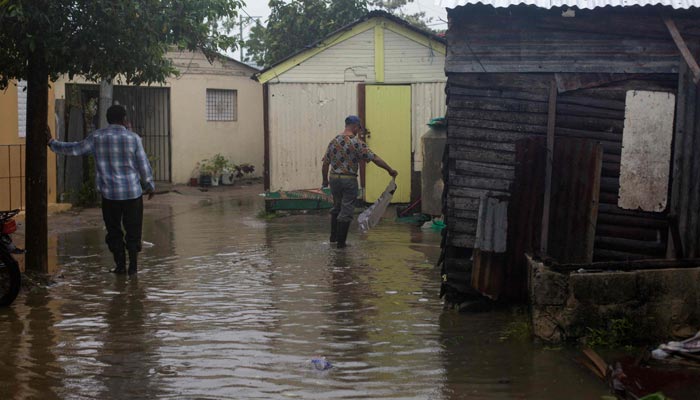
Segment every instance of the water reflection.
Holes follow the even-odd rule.
[[[63,371],[53,351],[56,344],[57,335],[52,326],[55,320],[57,312],[55,303],[51,303],[45,292],[41,292],[10,309],[4,309],[0,316],[0,328],[2,355],[1,369],[3,374],[0,386],[0,398],[17,399],[29,399],[34,398],[51,399],[58,398],[61,391]]]
[[[0,346],[5,356],[0,365],[0,398],[126,399],[180,398],[374,398],[433,399],[490,398],[561,398],[590,398],[606,392],[600,383],[570,362],[570,353],[539,349],[527,343],[500,342],[498,336],[510,317],[506,314],[461,315],[443,311],[438,295],[438,270],[433,266],[439,254],[440,235],[387,221],[365,236],[352,231],[349,250],[337,251],[327,243],[327,216],[305,215],[263,221],[253,217],[262,206],[258,198],[238,200],[204,201],[195,208],[175,206],[167,217],[146,215],[143,239],[153,244],[145,247],[137,280],[105,273],[111,264],[101,229],[61,235],[58,241],[58,259],[66,278],[46,292],[24,294],[19,305],[0,311]],[[307,362],[316,355],[325,356],[335,366],[330,371],[317,371]]]
[[[116,278],[105,295],[109,297],[104,318],[106,324],[104,334],[99,338],[102,345],[97,351],[95,361],[104,367],[98,376],[102,389],[98,397],[102,399],[119,398],[154,398],[161,392],[158,380],[158,349],[160,340],[157,335],[157,315],[149,319],[148,311],[158,309],[160,314],[167,312],[163,305],[148,301],[144,285],[139,283],[138,278],[127,279],[122,276]]]

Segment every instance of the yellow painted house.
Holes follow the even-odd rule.
[[[264,84],[265,110],[265,188],[270,191],[318,188],[321,183],[321,159],[329,141],[343,129],[344,118],[351,113],[359,115],[371,133],[367,139],[369,146],[399,172],[394,202],[405,203],[410,201],[412,184],[422,167],[420,138],[427,130],[426,124],[432,117],[443,116],[445,112],[445,86],[444,61],[446,49],[443,38],[417,28],[401,19],[381,11],[373,11],[356,21],[255,75],[256,80]],[[361,179],[365,189],[365,201],[373,201],[381,194],[389,180],[387,173],[370,164]]]
[[[26,91],[22,89],[27,86],[25,82],[11,82],[8,88],[0,93],[0,210],[17,209],[15,208],[25,209],[25,155]],[[48,204],[56,203],[56,159],[54,154],[48,150],[48,171],[47,175],[48,191]],[[54,115],[54,97],[53,90],[49,90],[49,101],[48,124],[53,131],[55,126]]]

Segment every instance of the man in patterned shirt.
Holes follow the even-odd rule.
[[[128,129],[126,110],[123,106],[113,105],[105,112],[109,127],[97,130],[80,142],[62,142],[52,139],[49,131],[48,144],[51,150],[58,154],[75,156],[88,154],[94,156],[96,173],[95,183],[102,197],[102,213],[107,232],[105,241],[113,255],[116,267],[111,271],[118,274],[126,273],[126,263],[125,246],[129,256],[128,275],[137,273],[137,258],[141,248],[142,222],[143,218],[142,181],[150,201],[155,189],[151,168],[140,137]]]
[[[330,184],[333,199],[333,207],[331,211],[331,228],[330,243],[337,243],[337,248],[346,248],[346,240],[350,224],[353,218],[354,202],[358,195],[357,173],[361,161],[371,161],[388,172],[390,176],[395,177],[399,174],[378,156],[372,152],[366,144],[356,136],[363,130],[359,116],[350,115],[345,120],[345,130],[331,141],[323,158],[322,175],[324,188]]]

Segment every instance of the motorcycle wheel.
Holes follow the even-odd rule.
[[[18,262],[10,255],[4,252],[0,252],[0,306],[9,306],[14,301],[18,294],[21,286],[21,275]]]

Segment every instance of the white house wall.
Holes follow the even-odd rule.
[[[344,118],[349,114],[357,114],[357,83],[324,84],[312,83],[285,83],[269,85],[270,181],[271,191],[316,188],[321,186],[321,160],[330,140],[344,129]]]
[[[446,82],[446,77],[444,71],[444,62],[445,56],[432,49],[387,29],[384,29],[385,79],[385,83],[430,82]]]
[[[188,181],[198,161],[220,153],[237,164],[248,163],[254,165],[258,176],[262,174],[264,155],[264,138],[262,88],[260,84],[248,78],[210,75],[184,75],[180,79],[171,81],[172,145],[172,182],[183,183]],[[208,121],[206,115],[206,89],[237,89],[237,121]]]
[[[278,77],[272,79],[269,83],[309,83],[313,82],[334,83],[342,83],[348,81],[374,81],[374,30],[370,29],[323,51],[285,72]]]
[[[423,162],[422,147],[421,137],[430,129],[427,125],[431,118],[445,116],[446,108],[445,82],[435,82],[433,83],[412,83],[412,150],[414,154],[414,171],[421,171]]]
[[[219,153],[229,158],[236,163],[250,163],[256,167],[256,176],[262,176],[264,156],[264,137],[262,85],[249,78],[255,70],[221,57],[210,64],[201,52],[172,52],[168,54],[182,75],[168,79],[164,87],[170,87],[171,109],[171,143],[172,169],[171,182],[176,183],[185,183],[189,181],[197,162]],[[207,121],[206,114],[206,88],[215,89],[237,89],[237,121]],[[92,83],[78,77],[71,81],[62,76],[54,85],[57,99],[65,99],[65,83]]]

